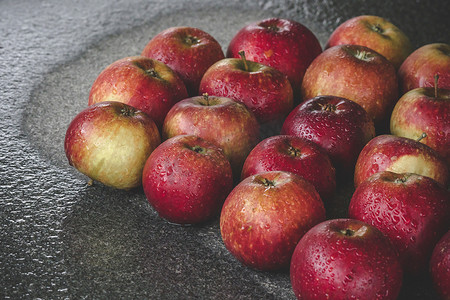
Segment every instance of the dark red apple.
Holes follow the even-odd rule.
[[[137,56],[120,59],[104,69],[95,80],[92,86],[89,97],[89,105],[104,101],[119,101],[137,108],[148,114],[155,122],[160,129],[168,110],[177,102],[188,97],[186,88],[180,77],[175,73],[166,65],[156,60]]]
[[[293,108],[293,93],[291,85],[285,74],[274,68],[252,61],[247,61],[243,52],[241,59],[233,58],[227,58],[216,63],[207,70],[202,79],[200,85],[200,93],[207,93],[211,95],[226,97],[245,104],[248,109],[252,111],[261,124],[271,122],[282,123],[284,119]]]
[[[410,173],[397,174],[392,172],[384,171],[373,175],[357,187],[351,199],[349,209],[349,217],[361,220],[375,226],[387,236],[392,241],[400,256],[400,260],[406,272],[415,275],[423,271],[427,266],[434,247],[443,234],[448,230],[450,223],[450,192],[431,178]]]
[[[335,170],[327,154],[320,146],[313,142],[301,137],[284,135],[276,135],[265,139],[255,146],[246,159],[242,171],[241,178],[243,179],[253,175],[269,171],[285,171],[294,173],[302,177],[313,184],[319,194],[324,201],[332,197],[335,193],[336,185]]]
[[[322,200],[312,185],[300,176],[289,172],[279,171],[271,171],[248,177],[239,183],[228,196],[222,208],[220,219],[221,236],[226,247],[242,264],[260,270],[276,270],[288,267],[294,248],[303,234],[316,224],[325,220],[325,210]]]
[[[438,293],[442,300],[446,300],[450,299],[450,231],[447,232],[440,240],[435,247],[432,254],[430,262],[430,272],[434,285],[435,289]]]
[[[318,96],[303,103],[295,108],[287,117],[282,127],[281,134],[298,136],[312,141],[318,144],[326,151],[335,167],[338,172],[353,174],[354,167],[359,154],[361,150],[367,142],[375,136],[375,131],[373,122],[363,108],[355,102],[349,100],[344,98],[333,96]]]
[[[427,136],[419,141],[425,144],[437,151],[447,162],[450,167],[450,89],[430,88],[426,87],[412,90],[403,95],[398,101],[393,110],[390,121],[390,130],[392,134],[413,139],[418,139],[424,132]]]
[[[295,97],[299,97],[301,84],[305,71],[310,64],[322,51],[320,43],[312,31],[302,24],[296,21],[278,18],[270,18],[249,24],[240,29],[232,39],[227,50],[227,57],[232,58],[240,58],[239,52],[244,51],[248,60],[258,62],[273,67],[286,74],[293,88]]]
[[[185,84],[189,95],[194,96],[198,95],[198,89],[202,77],[206,71],[211,65],[225,57],[221,45],[208,33],[198,28],[188,27],[172,27],[162,31],[152,38],[146,45],[141,54],[143,56],[152,58],[160,61],[166,64],[176,72],[181,77]]]
[[[327,43],[326,48],[332,47],[338,45],[352,44],[364,46],[374,50],[386,58],[398,69],[402,63],[412,51],[412,46],[410,41],[404,32],[392,23],[383,17],[371,15],[360,15],[347,20],[336,28],[331,35]]]
[[[165,141],[155,149],[146,162],[143,172],[142,182],[145,194],[149,202],[160,215],[171,222],[181,224],[195,224],[208,221],[219,214],[222,204],[233,187],[232,169],[229,162],[223,153],[222,149],[203,139],[192,135],[180,135]]]
[[[120,189],[131,189],[141,185],[142,172],[147,159],[152,152],[160,143],[160,135],[157,127],[152,119],[145,113],[133,107],[123,103],[114,101],[105,101],[90,106],[79,113],[71,122],[66,132],[64,145],[64,149],[70,165],[93,180],[98,181],[108,186]]]
[[[342,97],[353,101],[361,105],[367,112],[377,125],[386,121],[389,117],[393,107],[398,99],[398,82],[396,70],[392,64],[388,60],[378,53],[373,50],[363,46],[355,45],[339,45],[327,49],[314,60],[308,68],[305,74],[302,85],[302,95],[303,99],[309,99],[319,95],[332,95]]]
[[[416,88],[425,87],[434,87],[434,76],[439,75],[439,88],[450,89],[450,45],[443,43],[433,43],[422,46],[409,55],[402,64],[398,71],[401,93],[402,95],[407,92]]]
[[[223,149],[225,155],[229,160],[231,164],[235,179],[240,177],[243,164],[247,156],[256,144],[260,141],[259,124],[253,113],[245,107],[245,105],[229,98],[204,95],[190,98],[181,101],[174,105],[167,115],[163,127],[162,133],[164,139],[170,138],[177,135],[189,134],[196,135],[209,141],[214,143],[218,146]]]
[[[450,178],[448,167],[446,161],[436,151],[424,144],[412,139],[390,135],[379,135],[368,142],[362,150],[358,158],[355,168],[354,183],[356,187],[371,176],[376,173],[383,171],[389,171],[397,173],[415,173],[424,176],[430,177],[440,183],[444,186],[448,185]]]
[[[297,299],[311,300],[328,299],[338,300],[351,299],[396,299],[401,289],[403,273],[399,262],[397,253],[389,240],[376,228],[361,221],[349,219],[331,219],[316,225],[305,234],[297,245],[293,254],[290,269],[290,277],[292,286]]]

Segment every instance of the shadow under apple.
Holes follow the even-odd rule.
[[[228,253],[221,240],[217,219],[209,223],[196,226],[182,226],[171,224],[159,217],[146,200],[142,190],[124,191],[114,190],[95,182],[81,194],[71,213],[63,222],[64,261],[69,276],[74,279],[67,283],[70,294],[76,298],[91,297],[113,297],[119,295],[132,295],[139,298],[145,297],[175,299],[192,299],[199,296],[218,299],[233,298],[261,299],[271,295],[283,295],[289,299],[292,295],[288,273],[265,273],[252,270],[243,266]]]

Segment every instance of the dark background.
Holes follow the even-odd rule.
[[[159,218],[149,205],[141,189],[129,192],[117,191],[98,184],[88,187],[86,178],[67,165],[63,148],[64,133],[71,119],[86,106],[90,85],[104,67],[119,58],[138,54],[153,35],[170,26],[196,26],[212,34],[225,49],[232,36],[247,23],[271,16],[294,19],[309,27],[324,45],[329,35],[339,24],[351,17],[363,14],[372,14],[385,17],[403,30],[410,38],[415,48],[434,42],[450,42],[449,17],[450,5],[448,1],[253,1],[180,1],[108,0],[80,1],[59,0],[37,1],[3,0],[0,6],[0,298],[27,299],[97,298],[182,299],[293,299],[288,272],[268,273],[251,270],[239,264],[226,250],[221,242],[217,221],[200,226],[184,227],[172,225]],[[406,279],[401,299],[435,299],[428,277],[426,273],[419,279]],[[352,192],[350,178],[339,189],[337,199],[344,208]],[[343,216],[345,210],[338,208],[329,212],[330,217]]]

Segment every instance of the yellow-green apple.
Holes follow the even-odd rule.
[[[302,177],[312,183],[324,202],[334,195],[336,187],[336,181],[335,170],[327,154],[320,146],[313,142],[302,137],[283,135],[275,135],[265,139],[255,146],[245,160],[241,175],[242,180],[256,174],[271,171],[285,171],[294,173]]]
[[[376,51],[387,59],[398,69],[402,63],[413,50],[411,43],[409,39],[404,32],[395,25],[383,17],[371,15],[360,15],[347,20],[337,27],[330,36],[325,47],[327,48],[339,45],[351,44],[365,46]]]
[[[174,105],[167,115],[164,122],[162,133],[164,139],[168,139],[177,135],[188,134],[196,135],[209,141],[214,143],[218,146],[223,149],[225,155],[230,161],[233,171],[234,177],[238,179],[242,170],[242,166],[247,156],[256,144],[260,141],[259,124],[253,113],[243,104],[226,97],[209,96],[205,94],[202,96],[196,96],[189,98],[183,100]]]
[[[386,171],[397,173],[414,173],[434,179],[445,187],[448,185],[450,179],[449,170],[446,161],[436,151],[424,144],[412,139],[387,134],[375,137],[366,144],[359,155],[355,168],[354,179],[355,188],[375,173]]]
[[[282,123],[284,119],[293,108],[293,93],[291,85],[285,74],[274,68],[252,61],[247,61],[245,54],[241,52],[242,58],[227,58],[220,61],[211,66],[206,72],[203,77],[200,84],[200,93],[207,93],[211,95],[226,97],[245,104],[248,109],[252,111],[261,124],[271,122],[278,123]]]
[[[223,241],[227,249],[243,264],[249,267],[264,271],[277,270],[288,268],[292,253],[300,238],[313,226],[325,219],[325,209],[322,201],[312,184],[296,174],[282,171],[270,171],[248,177],[239,183],[231,192],[226,199],[220,215],[220,230]]]
[[[432,254],[430,261],[430,272],[434,287],[436,291],[440,296],[442,300],[446,300],[450,299],[450,235],[450,231],[447,232],[440,240],[435,247]]]
[[[145,113],[133,107],[123,103],[114,101],[106,101],[91,105],[76,115],[69,125],[65,136],[64,149],[70,165],[93,180],[100,182],[105,185],[120,189],[131,189],[141,185],[142,172],[147,159],[152,152],[161,142],[159,131],[153,120]]]
[[[364,46],[354,45],[339,45],[327,49],[314,60],[308,68],[305,74],[302,85],[302,95],[304,100],[309,99],[319,95],[332,95],[346,98],[360,104],[374,121],[376,126],[388,120],[393,107],[398,99],[398,81],[396,71],[393,65],[385,58],[373,50]]]
[[[333,96],[317,96],[297,106],[287,117],[282,127],[281,134],[298,136],[312,141],[318,144],[326,151],[338,173],[343,174],[353,174],[354,167],[359,154],[366,143],[375,136],[374,123],[365,110],[357,103],[341,97]]]
[[[294,293],[299,300],[308,299],[331,299],[335,300],[354,299],[376,299],[380,300],[397,299],[403,282],[403,273],[396,250],[388,238],[384,236],[382,232],[375,227],[360,221],[352,219],[330,219],[315,226],[303,236],[296,247],[292,257],[290,268],[290,275],[291,283]]]
[[[351,199],[348,213],[349,217],[363,221],[376,227],[390,239],[399,253],[400,260],[405,271],[413,276],[425,271],[434,247],[442,236],[448,230],[450,223],[450,194],[448,190],[431,178],[411,173],[396,173],[384,171],[373,175],[357,187]]]
[[[278,18],[268,18],[247,25],[240,29],[231,40],[227,50],[227,57],[232,58],[240,58],[239,52],[244,51],[248,60],[258,62],[275,68],[286,74],[292,86],[296,98],[300,97],[300,88],[303,76],[307,68],[314,58],[322,52],[320,43],[312,31],[302,24],[296,21]]]
[[[96,79],[91,87],[88,104],[90,105],[104,101],[118,101],[132,106],[148,114],[160,129],[165,116],[171,107],[177,102],[188,97],[186,88],[180,77],[165,64],[155,60],[139,56],[133,56],[124,58],[114,62],[105,68]]]
[[[201,78],[205,72],[211,65],[225,57],[221,46],[215,38],[208,33],[198,28],[185,26],[171,27],[164,30],[153,37],[144,48],[141,54],[143,56],[152,58],[160,61],[166,64],[176,72],[181,77],[185,84],[189,95],[194,96],[198,95],[198,90]]]
[[[447,162],[450,167],[450,89],[439,89],[426,87],[412,90],[406,93],[399,99],[392,112],[390,122],[390,130],[392,134],[413,139],[418,139],[424,132],[427,136],[419,141],[425,144],[436,150]]]
[[[196,224],[208,221],[218,215],[225,199],[233,187],[233,180],[231,167],[221,148],[199,137],[192,135],[180,135],[169,139],[160,144],[152,153],[146,162],[143,172],[142,183],[145,194],[149,202],[160,216],[171,222],[179,224]]]
[[[445,43],[431,43],[423,46],[417,49],[407,57],[400,67],[398,71],[400,90],[402,95],[410,90],[421,87],[434,87],[434,79],[435,75],[439,75],[439,87],[441,88],[450,89],[450,45]]]

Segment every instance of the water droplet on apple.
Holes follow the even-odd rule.
[[[169,166],[166,171],[166,175],[169,176],[173,173],[173,169],[172,166]]]

